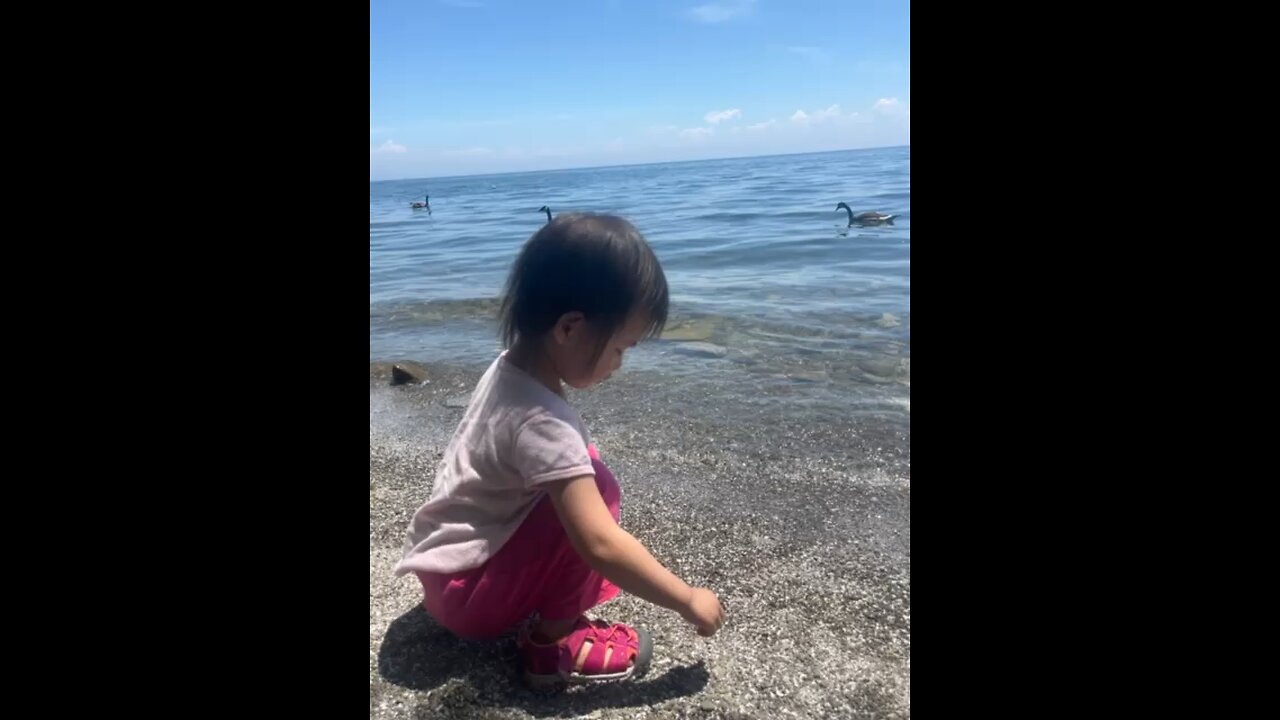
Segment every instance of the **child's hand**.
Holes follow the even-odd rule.
[[[705,588],[693,588],[688,602],[685,608],[679,611],[683,618],[695,626],[699,635],[710,637],[723,625],[724,612],[720,602],[713,592]]]

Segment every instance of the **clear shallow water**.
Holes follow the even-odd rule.
[[[629,351],[626,369],[688,386],[690,398],[731,394],[744,401],[791,403],[797,412],[840,409],[909,424],[910,402],[910,148],[900,148],[440,179],[370,183],[370,361],[401,358],[465,365],[487,363],[498,350],[493,320],[497,297],[519,246],[546,221],[536,209],[546,204],[556,213],[578,210],[617,213],[630,219],[648,239],[663,264],[672,293],[672,315],[664,338]],[[872,209],[898,216],[892,226],[846,228],[846,214],[833,208],[842,200],[859,212]],[[409,207],[429,192],[433,213]]]

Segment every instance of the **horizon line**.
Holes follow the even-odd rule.
[[[896,145],[811,151],[795,153],[779,153],[759,155],[745,155],[685,160],[661,161],[642,163],[627,163],[615,165],[592,165],[535,170],[461,174],[455,175],[396,178],[376,180],[369,180],[370,184],[388,182],[431,180],[437,181],[464,178],[493,177],[539,173],[560,172],[576,170],[621,168],[673,164],[740,159],[779,157],[798,155],[808,155],[841,152],[866,151],[911,147],[907,144]]]

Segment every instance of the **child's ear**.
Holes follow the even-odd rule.
[[[556,343],[562,345],[572,342],[582,334],[585,328],[585,316],[579,310],[563,314],[558,320],[553,331]]]

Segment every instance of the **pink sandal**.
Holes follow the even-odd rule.
[[[603,621],[590,621],[581,616],[572,631],[556,643],[542,644],[535,642],[531,636],[532,622],[522,629],[517,641],[523,661],[525,682],[533,689],[554,689],[570,683],[607,682],[624,680],[642,673],[647,667],[652,655],[652,638],[646,630],[632,628],[624,624],[610,624]]]

